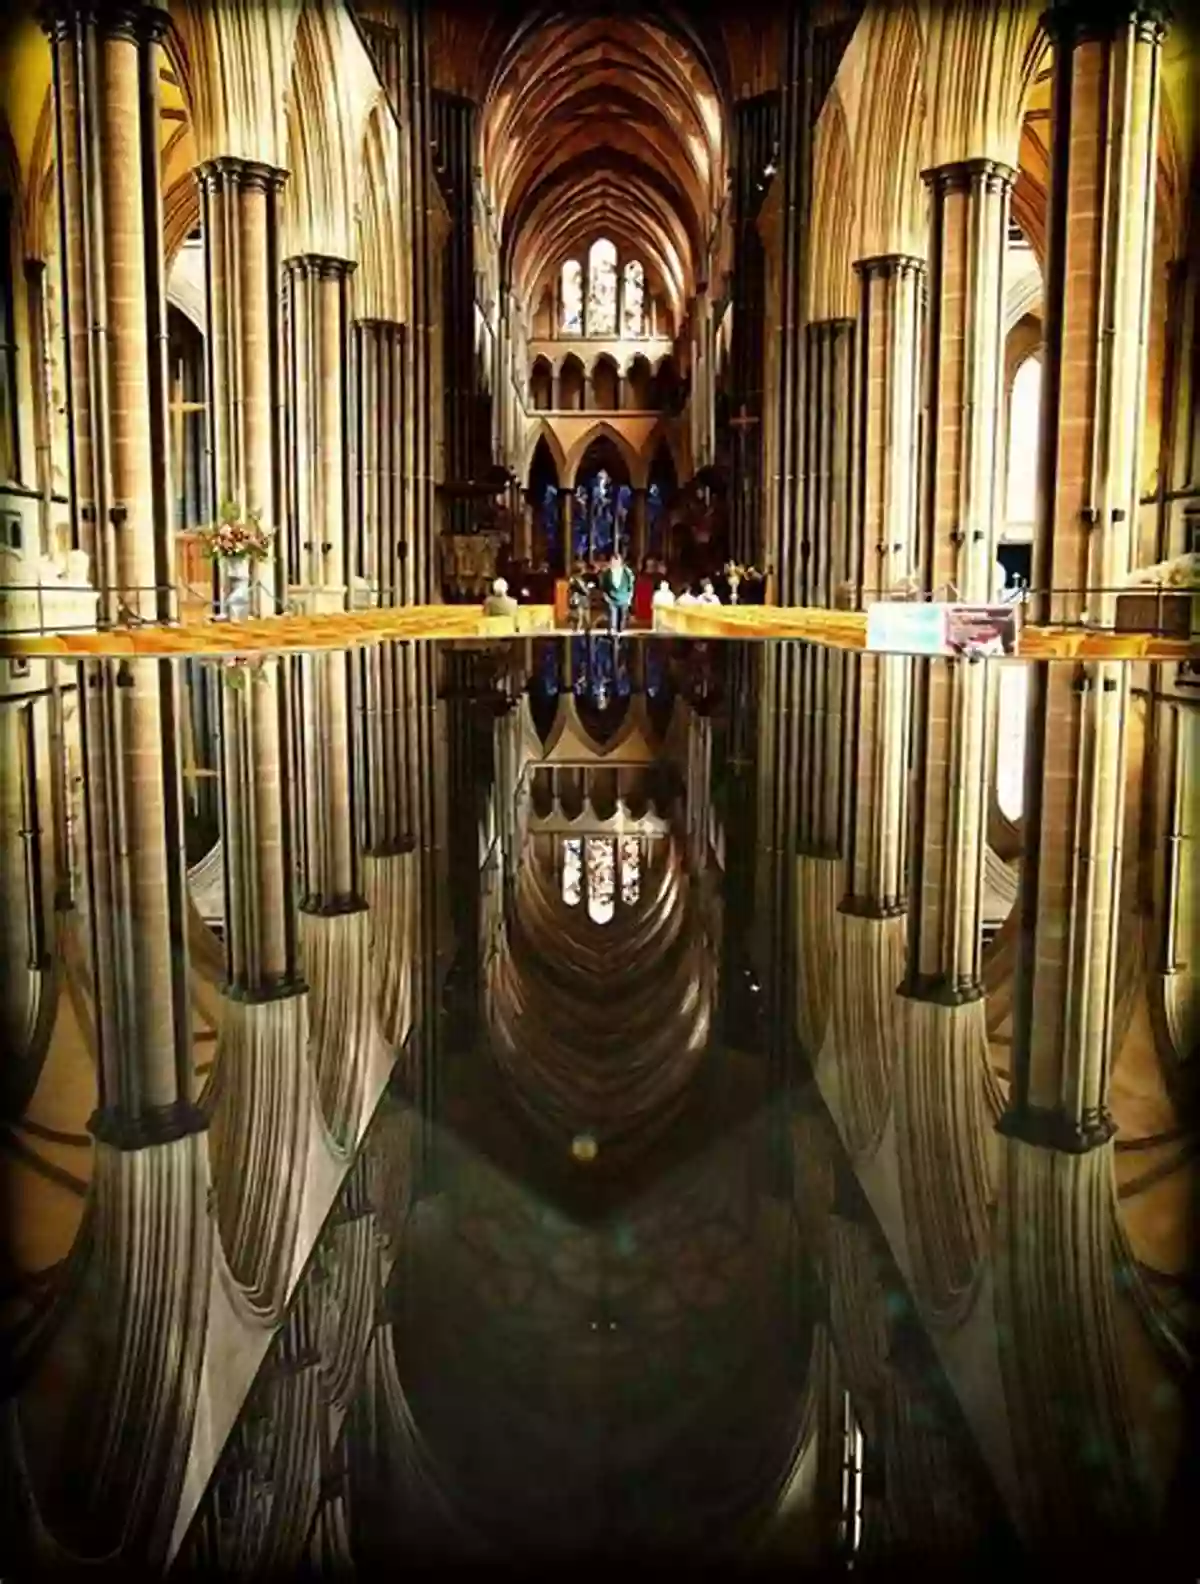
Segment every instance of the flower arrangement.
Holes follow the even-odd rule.
[[[724,576],[730,581],[757,581],[762,579],[763,573],[754,565],[744,566],[730,560],[723,568]]]
[[[272,530],[263,526],[260,512],[252,510],[243,514],[237,503],[227,502],[222,504],[217,523],[199,531],[204,552],[211,559],[243,559],[253,562],[262,560],[269,556]]]

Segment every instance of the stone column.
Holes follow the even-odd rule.
[[[159,76],[167,13],[137,3],[90,12],[65,3],[50,7],[47,23],[52,52],[63,281],[73,535],[91,559],[103,622],[170,620],[175,610],[173,544],[170,538],[164,276],[159,165]]]
[[[629,516],[630,525],[629,542],[629,557],[635,569],[639,572],[647,553],[646,488],[633,488]]]
[[[573,540],[573,520],[574,490],[563,485],[559,490],[560,532],[562,547],[564,573],[569,575],[575,559]]]
[[[345,259],[304,254],[286,262],[288,382],[287,389],[288,520],[288,581],[306,589],[312,610],[345,609],[348,600],[350,503],[349,474],[346,463],[349,449],[349,343],[348,286],[354,263]]]
[[[360,320],[355,322],[359,480],[356,542],[353,570],[375,588],[379,605],[392,606],[402,603],[403,453],[405,350],[405,326],[387,320]]]
[[[931,216],[925,476],[929,482],[920,504],[920,581],[934,597],[949,584],[964,600],[986,601],[992,585],[998,488],[996,447],[1003,380],[1003,263],[1013,170],[979,158],[949,165],[924,173],[932,195]],[[980,998],[980,911],[985,843],[988,691],[984,667],[927,658],[915,663],[912,877],[906,991],[918,997],[957,1004]]]
[[[857,560],[851,544],[854,474],[852,462],[853,416],[855,401],[855,350],[856,320],[841,318],[809,323],[805,329],[806,380],[810,398],[805,419],[801,541],[798,596],[800,604],[832,607],[839,586],[855,576]]]
[[[1157,8],[1061,4],[1048,13],[1054,48],[1050,146],[1053,152],[1047,234],[1045,349],[1040,467],[1041,493],[1034,582],[1040,589],[1111,585],[1130,567],[1144,387],[1144,337],[1153,236],[1153,207],[1162,26]],[[1025,801],[1026,849],[1019,900],[1022,929],[1015,999],[1013,1084],[1004,1132],[1071,1152],[1086,1150],[1112,1136],[1107,1104],[1112,1048],[1118,914],[1123,862],[1124,744],[1128,681],[1120,663],[1086,662],[1074,667],[1039,666],[1031,684]],[[1084,608],[1082,593],[1038,595],[1034,614],[1053,619],[1076,619]],[[1113,594],[1087,595],[1091,618],[1111,618]]]
[[[281,422],[283,379],[280,310],[280,194],[288,173],[265,164],[224,156],[197,168],[205,245],[207,326],[206,349],[212,457],[212,499],[215,505],[232,500],[247,512],[254,511],[275,535],[271,557],[256,569],[255,605],[257,614],[272,615],[286,598]]]
[[[908,255],[886,255],[858,261],[854,266],[862,284],[858,335],[858,386],[862,416],[863,492],[859,509],[858,581],[865,592],[876,596],[912,573],[916,559],[915,529],[918,480],[918,416],[920,409],[920,358],[924,313],[924,263]]]

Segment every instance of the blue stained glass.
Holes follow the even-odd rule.
[[[560,514],[558,502],[558,488],[554,485],[546,485],[540,508],[540,524],[545,545],[547,558],[552,565],[557,564],[560,542]]]

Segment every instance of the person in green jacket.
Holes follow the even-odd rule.
[[[607,606],[610,629],[618,634],[624,630],[634,595],[635,575],[619,553],[614,553],[607,568],[601,574],[600,587]]]

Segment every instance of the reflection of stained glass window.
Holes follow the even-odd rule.
[[[621,894],[623,905],[630,906],[637,904],[640,892],[641,846],[637,837],[623,837],[620,844],[621,860]]]
[[[612,920],[615,909],[615,844],[609,838],[588,838],[586,845],[588,900],[587,909],[589,917],[597,924],[606,924]]]
[[[563,264],[561,274],[561,292],[562,304],[561,331],[566,334],[581,334],[583,330],[583,305],[582,266],[578,260],[568,260]]]
[[[547,560],[553,565],[558,564],[560,525],[560,511],[558,501],[558,491],[556,486],[549,484],[545,487],[539,512],[540,522]]]
[[[621,335],[634,337],[644,335],[644,301],[645,291],[643,266],[638,260],[631,260],[623,267],[622,314]]]
[[[564,842],[563,855],[562,888],[563,902],[572,907],[579,905],[582,897],[583,856],[582,852],[583,844],[579,838],[569,838]]]
[[[593,243],[589,253],[587,331],[588,335],[615,335],[617,326],[617,251],[615,245],[606,239],[600,238]]]

